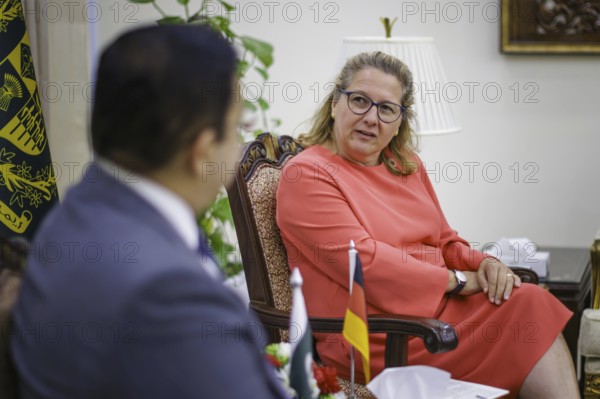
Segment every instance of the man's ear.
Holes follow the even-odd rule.
[[[201,173],[205,170],[207,162],[213,162],[217,148],[217,136],[215,128],[206,128],[201,131],[192,142],[189,154],[188,166],[194,174]]]

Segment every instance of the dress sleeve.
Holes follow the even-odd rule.
[[[304,275],[304,267],[312,268],[311,273],[315,272],[347,289],[349,285],[348,258],[349,240],[354,240],[362,263],[367,300],[371,311],[432,317],[444,295],[448,282],[447,268],[418,260],[403,249],[397,248],[372,238],[361,224],[337,183],[336,179],[315,163],[297,162],[292,165],[294,172],[287,174],[285,168],[277,192],[277,219],[287,251],[290,267],[299,266]],[[295,178],[285,178],[289,175]]]
[[[450,269],[467,270],[476,271],[479,267],[479,265],[483,259],[488,257],[493,258],[493,257],[471,248],[468,242],[459,236],[457,232],[450,227],[442,210],[430,179],[421,160],[417,158],[420,166],[418,173],[421,173],[422,180],[438,211],[441,219],[441,232],[439,245],[441,249],[445,264]]]

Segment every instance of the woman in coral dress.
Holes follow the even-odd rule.
[[[377,52],[358,55],[349,60],[338,77],[337,86],[316,114],[311,131],[299,139],[307,148],[285,166],[277,193],[277,220],[288,254],[289,266],[299,266],[304,278],[304,294],[309,315],[343,317],[348,301],[348,248],[350,239],[354,240],[362,262],[368,312],[412,315],[440,319],[453,325],[459,336],[459,345],[454,351],[430,355],[419,338],[409,340],[409,364],[425,364],[449,371],[453,378],[509,389],[512,398],[579,398],[572,360],[561,333],[572,314],[552,295],[535,285],[523,284],[504,264],[473,249],[447,223],[427,174],[412,148],[413,96],[412,75],[406,66],[396,58]],[[341,376],[349,378],[349,344],[338,334],[316,334],[317,351],[326,364],[337,368]],[[383,370],[385,338],[380,334],[372,334],[370,338],[372,376]],[[362,378],[362,363],[357,361],[358,379]]]

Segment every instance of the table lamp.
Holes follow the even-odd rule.
[[[342,53],[343,63],[352,56],[362,52],[380,51],[395,56],[405,63],[412,70],[415,87],[415,108],[417,123],[415,130],[420,136],[449,134],[461,131],[453,115],[451,104],[447,99],[446,91],[448,87],[443,67],[432,37],[391,37],[391,25],[387,18],[382,18],[386,32],[386,37],[348,37],[343,39],[343,48]]]

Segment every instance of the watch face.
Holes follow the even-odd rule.
[[[463,272],[456,270],[454,271],[457,279],[460,283],[466,283],[467,279],[465,274]]]

